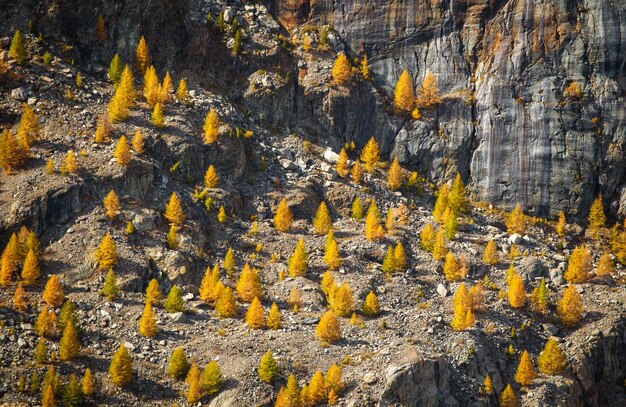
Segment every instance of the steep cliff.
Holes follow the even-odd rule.
[[[458,171],[470,182],[476,199],[497,202],[508,208],[519,202],[534,214],[554,216],[561,209],[580,219],[584,217],[593,198],[601,191],[613,215],[626,212],[624,156],[626,146],[625,69],[626,7],[624,3],[603,0],[569,1],[565,0],[425,1],[348,0],[344,1],[274,0],[271,7],[283,24],[291,28],[303,23],[330,24],[339,34],[353,55],[367,54],[377,83],[390,91],[403,69],[408,69],[418,84],[429,69],[438,77],[438,85],[446,96],[443,105],[420,121],[368,128],[367,132],[375,135],[407,164],[416,166],[438,181]],[[581,95],[565,96],[564,91],[573,82],[581,86]],[[363,121],[373,124],[369,109],[364,109]]]

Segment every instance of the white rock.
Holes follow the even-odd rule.
[[[448,291],[446,287],[443,284],[439,283],[436,290],[438,294],[442,297],[446,297],[448,295]]]
[[[511,244],[515,244],[515,245],[519,244],[522,239],[521,235],[517,233],[515,233],[508,238],[508,242]]]
[[[333,149],[327,148],[323,154],[323,156],[324,160],[330,163],[335,163],[337,162],[339,158],[339,154],[338,154],[331,150]]]

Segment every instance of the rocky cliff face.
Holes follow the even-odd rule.
[[[519,202],[534,214],[554,216],[561,209],[580,219],[584,217],[593,198],[601,191],[614,214],[626,211],[626,191],[623,162],[626,145],[625,70],[626,6],[621,2],[590,0],[573,2],[564,0],[536,1],[525,0],[467,1],[414,1],[354,0],[340,1],[276,0],[271,2],[274,12],[284,25],[292,27],[305,23],[328,24],[336,29],[353,55],[367,54],[377,83],[390,91],[403,69],[408,69],[419,84],[428,70],[434,72],[445,98],[444,103],[434,112],[427,112],[423,120],[399,125],[387,117],[387,125],[367,128],[368,135],[356,134],[362,139],[374,133],[407,164],[416,165],[437,181],[457,171],[469,180],[477,199],[498,202],[510,208]],[[581,86],[581,96],[567,97],[563,92],[573,81]],[[371,110],[365,109],[362,122],[373,124],[381,119],[371,119]]]

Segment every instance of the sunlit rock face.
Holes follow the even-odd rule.
[[[270,7],[283,25],[290,28],[303,23],[330,24],[344,39],[349,53],[355,56],[368,55],[377,85],[390,92],[403,69],[408,69],[418,86],[428,69],[435,73],[445,101],[436,111],[423,112],[423,120],[375,130],[385,145],[405,162],[416,166],[436,180],[445,179],[458,170],[468,180],[476,199],[492,201],[511,207],[520,202],[532,213],[545,216],[564,210],[574,217],[583,219],[593,198],[601,191],[613,215],[626,209],[624,150],[626,146],[625,116],[626,70],[626,3],[603,0],[573,2],[565,0],[456,1],[422,0],[274,0]],[[573,81],[580,86],[580,95],[564,92]],[[377,124],[382,120],[369,117],[366,121]]]

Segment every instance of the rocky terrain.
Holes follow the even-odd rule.
[[[613,276],[576,285],[585,306],[583,321],[574,329],[560,326],[555,309],[566,285],[563,274],[574,246],[584,243],[592,249],[594,268],[608,241],[584,233],[591,202],[602,192],[609,225],[623,224],[626,210],[624,151],[626,144],[624,4],[610,1],[479,1],[467,2],[301,1],[90,1],[22,1],[0,6],[0,58],[9,70],[0,76],[0,127],[15,131],[25,102],[38,116],[41,135],[23,169],[0,177],[0,240],[3,246],[24,225],[37,233],[43,246],[42,277],[28,289],[29,309],[18,313],[11,304],[15,286],[0,288],[0,402],[7,406],[40,404],[40,393],[18,392],[17,378],[48,369],[32,361],[38,338],[33,328],[42,305],[41,292],[49,275],[60,275],[66,296],[76,303],[82,329],[80,359],[54,364],[64,379],[89,367],[97,379],[96,405],[185,405],[186,384],[169,378],[166,369],[171,352],[180,345],[200,366],[217,359],[226,381],[218,394],[202,399],[203,406],[271,406],[290,372],[303,384],[334,363],[341,365],[346,385],[338,406],[495,406],[504,387],[511,383],[524,406],[626,406],[626,268],[617,262]],[[471,267],[465,284],[493,281],[473,327],[460,332],[451,329],[453,295],[460,283],[445,281],[441,263],[420,247],[420,231],[431,222],[436,186],[452,180],[459,171],[474,202],[460,221],[458,236],[447,247],[456,254],[467,254]],[[176,83],[183,77],[190,87],[190,104],[170,103],[165,108],[165,127],[159,130],[150,124],[151,108],[141,99],[126,121],[114,125],[110,143],[95,144],[96,123],[114,94],[106,71],[115,52],[131,65],[140,36],[144,35],[160,78],[169,69]],[[282,311],[282,329],[251,330],[242,320],[248,305],[240,304],[237,318],[220,319],[197,293],[206,268],[222,261],[230,246],[236,252],[237,274],[222,280],[232,287],[246,261],[260,269],[266,311],[274,301]],[[359,309],[370,289],[378,296],[383,313],[356,326],[341,317],[342,341],[322,347],[314,330],[327,305],[319,283],[324,271],[324,236],[314,235],[311,220],[322,200],[329,206],[343,264],[334,274],[337,281],[350,283]],[[334,167],[344,142],[355,141],[351,163],[371,135],[378,141],[385,162],[394,154],[406,169],[420,173],[419,185],[393,192],[387,187],[385,166],[366,176],[362,186],[338,175]],[[444,102],[415,121],[393,115],[392,87],[405,67],[419,84],[428,69],[436,74]],[[521,351],[528,350],[535,360],[549,337],[557,338],[567,358],[567,372],[554,376],[540,375],[528,389],[515,385],[514,377]],[[350,219],[350,208],[355,198],[375,200],[381,213],[404,204],[408,209],[408,221],[381,241],[366,241],[363,222]],[[149,280],[156,278],[165,294],[174,283],[184,289],[185,312],[172,314],[155,307],[159,334],[147,339],[136,330]],[[543,276],[548,283],[550,308],[545,316],[526,308],[514,311],[498,291],[506,290],[505,275],[510,264],[522,275],[529,294]],[[115,269],[121,294],[111,302],[98,295],[105,275],[96,269],[93,253],[106,231],[116,240],[120,260]],[[369,56],[373,79],[333,85],[331,68],[340,50],[352,57]],[[106,375],[113,352],[125,342],[135,369],[132,385],[119,390]],[[177,250],[167,248],[165,206],[174,190],[181,198],[186,216]],[[119,167],[112,156],[118,138],[138,130],[146,137],[146,153],[134,155],[128,168]],[[305,239],[310,266],[305,277],[279,279],[299,238]],[[408,255],[408,270],[387,276],[380,270],[388,245],[402,242]],[[506,212],[517,203],[537,219],[524,235],[506,233]],[[275,384],[260,382],[255,369],[266,350],[273,350],[282,372]],[[221,179],[219,188],[211,189],[212,210],[193,197],[211,163]],[[285,195],[296,220],[291,231],[280,234],[271,222],[279,201]],[[30,59],[20,67],[7,56],[14,29],[25,32]],[[213,107],[222,121],[218,143],[202,143],[204,116]],[[46,174],[48,159],[59,167],[69,149],[79,152],[77,174]],[[113,188],[123,205],[116,221],[106,218],[101,200]],[[502,261],[492,267],[481,261],[485,243],[494,239]],[[286,303],[294,286],[302,292],[302,311],[293,314]],[[554,219],[563,210],[570,224],[563,242],[556,234]],[[241,53],[233,54],[235,17],[244,35]],[[562,94],[572,80],[582,85],[582,96],[570,99]],[[101,15],[106,23],[107,39],[98,42],[95,21]],[[485,395],[481,390],[487,374],[493,381],[494,395]],[[216,208],[224,206],[230,220],[219,223]],[[521,250],[522,256],[509,261],[511,243]],[[227,26],[223,33],[215,28],[220,12]],[[260,231],[255,235],[246,234],[255,219]],[[53,56],[50,66],[41,61],[45,50]],[[126,221],[134,223],[135,234],[125,234]],[[320,47],[322,31],[327,33],[328,47]],[[302,46],[307,36],[314,49],[305,51]],[[75,87],[79,72],[85,85]],[[237,136],[248,129],[252,138]],[[57,351],[58,339],[48,343]],[[504,353],[511,344],[515,355]]]

